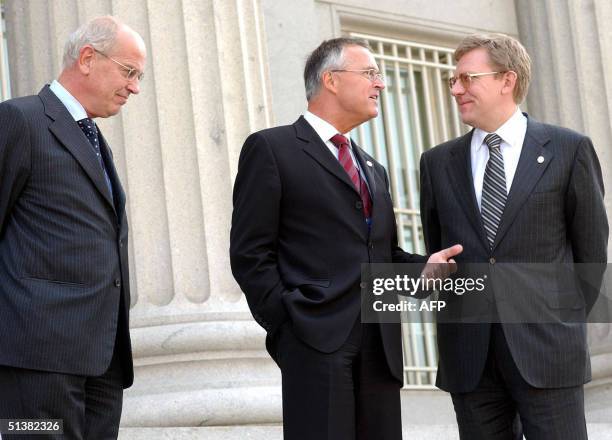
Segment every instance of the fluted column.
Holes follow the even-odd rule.
[[[543,121],[568,127],[589,135],[593,140],[602,168],[607,195],[605,199],[607,212],[612,213],[612,130],[610,122],[612,118],[612,21],[612,4],[607,0],[545,0],[541,1],[515,0],[521,38],[532,58],[533,64],[533,79],[527,99],[531,115]],[[612,382],[612,328],[609,323],[590,324],[589,336],[592,358],[594,385]]]
[[[603,167],[604,178],[607,188],[612,188],[612,166],[604,166],[612,163],[612,149],[610,145],[612,130],[610,123],[612,107],[612,60],[609,55],[612,49],[612,5],[606,0],[546,0],[540,1],[516,0],[520,37],[532,57],[533,67],[533,78],[527,100],[530,111],[533,116],[543,121],[568,127],[589,135],[593,141]],[[611,207],[610,198],[606,196],[607,208]]]
[[[253,322],[244,299],[232,276],[229,261],[229,234],[231,218],[231,192],[241,146],[248,133],[271,125],[269,81],[263,22],[258,0],[192,0],[172,1],[140,0],[8,0],[7,14],[14,96],[36,93],[42,85],[56,78],[60,70],[62,48],[67,35],[80,24],[96,15],[113,14],[142,34],[149,52],[140,96],[132,96],[120,115],[98,122],[114,153],[115,161],[128,196],[128,214],[130,230],[131,324],[136,370],[135,384],[125,395],[123,426],[198,426],[280,422],[280,374],[263,349],[264,332]]]

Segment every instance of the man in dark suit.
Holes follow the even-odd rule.
[[[287,440],[401,439],[399,390],[403,380],[400,325],[361,324],[360,319],[360,282],[361,262],[425,262],[426,258],[405,253],[397,246],[395,216],[388,189],[389,183],[385,169],[347,137],[349,130],[378,115],[378,103],[384,82],[366,42],[356,39],[340,38],[323,42],[308,58],[304,73],[309,110],[293,124],[261,131],[249,136],[242,149],[235,185],[230,254],[233,273],[245,294],[254,318],[267,332],[266,347],[282,371],[284,435]],[[431,256],[429,261],[444,264],[462,249],[458,245]]]
[[[51,435],[46,438],[108,439],[117,437],[124,389],[134,381],[128,320],[130,301],[128,276],[127,227],[124,193],[114,166],[110,149],[92,119],[116,114],[131,94],[138,93],[146,56],[143,40],[136,32],[113,17],[100,17],[89,22],[74,32],[66,43],[63,61],[64,67],[57,81],[43,88],[38,95],[14,99],[0,103],[0,274],[0,419],[62,419],[65,437]]]
[[[506,35],[466,36],[455,52],[456,70],[449,83],[463,122],[475,128],[467,134],[438,146],[423,154],[421,162],[421,213],[427,250],[433,252],[457,241],[463,243],[464,251],[457,262],[485,263],[492,274],[500,265],[515,268],[520,263],[547,263],[552,270],[568,263],[606,263],[608,226],[603,200],[604,191],[600,166],[590,139],[574,131],[537,122],[519,110],[518,105],[525,97],[530,79],[530,59],[523,45]],[[563,287],[539,273],[537,289],[547,302],[539,312],[545,317],[563,301],[582,317],[582,323],[557,320],[518,322],[520,315],[508,322],[504,313],[522,293],[523,289],[511,289],[517,296],[505,295],[506,303],[500,302],[498,295],[509,288],[516,279],[491,292],[497,300],[489,322],[470,324],[438,324],[439,364],[437,386],[451,393],[462,439],[510,439],[522,436],[514,422],[518,413],[527,440],[587,439],[584,411],[583,384],[590,379],[590,364],[586,335],[585,316],[593,301],[575,282]]]

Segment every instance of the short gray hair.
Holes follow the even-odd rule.
[[[69,36],[64,46],[63,61],[63,68],[69,68],[77,61],[81,48],[86,45],[90,45],[95,49],[104,53],[111,49],[115,43],[119,27],[123,24],[119,20],[112,16],[102,16],[94,18],[81,26]]]
[[[308,101],[318,93],[320,88],[323,73],[330,70],[342,68],[344,61],[344,48],[348,46],[360,46],[370,50],[371,49],[367,41],[359,38],[343,37],[323,41],[309,56],[306,62],[304,72],[304,76],[306,95]]]

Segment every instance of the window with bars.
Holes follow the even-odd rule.
[[[0,0],[0,102],[10,98],[9,76],[8,55],[5,18],[4,7],[4,2]]]
[[[422,152],[440,143],[463,134],[469,129],[462,124],[447,84],[454,69],[453,49],[355,33],[350,35],[368,40],[381,72],[385,75],[386,88],[381,94],[379,117],[359,126],[353,134],[358,143],[387,168],[389,175],[400,244],[406,252],[425,254],[419,207],[419,162]],[[406,388],[432,388],[435,383],[437,356],[435,325],[429,312],[421,312],[402,319],[405,384]]]

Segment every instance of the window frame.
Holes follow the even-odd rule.
[[[353,133],[358,143],[384,165],[388,171],[400,245],[406,252],[425,254],[419,204],[419,156],[428,149],[448,140],[465,134],[470,128],[461,122],[458,111],[447,84],[448,77],[452,75],[455,68],[452,48],[407,40],[403,40],[356,32],[349,32],[350,36],[364,39],[369,42],[374,56],[387,81],[387,87],[382,91],[379,103],[379,116],[357,127]],[[438,355],[437,350],[435,320],[431,312],[420,312],[419,321],[402,316],[402,325],[404,365],[404,389],[435,389]]]

